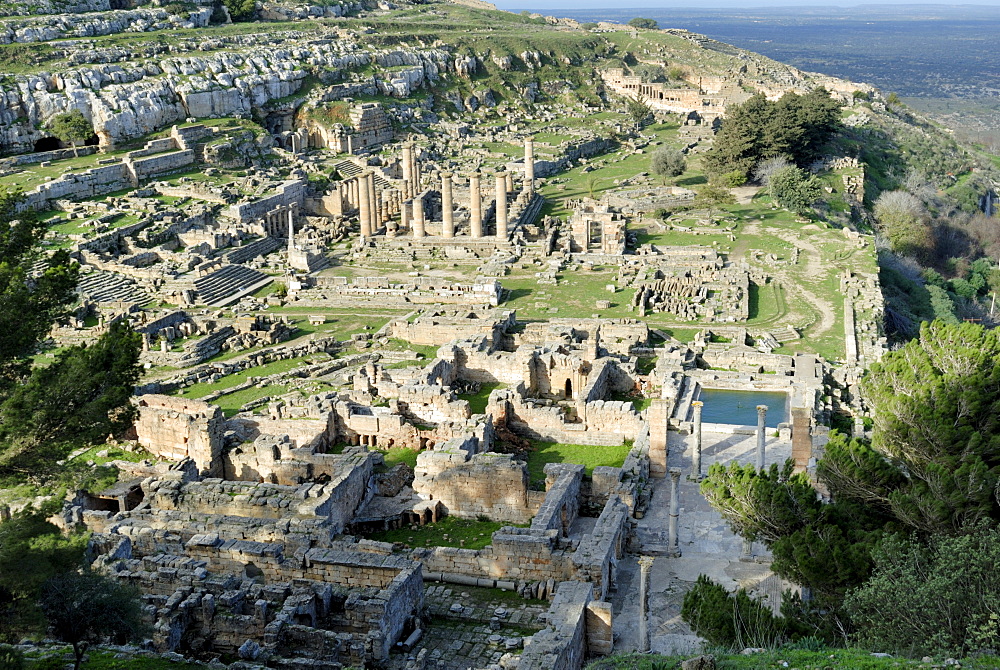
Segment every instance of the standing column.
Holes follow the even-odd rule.
[[[756,467],[759,471],[765,469],[765,427],[766,415],[768,407],[765,405],[760,405],[756,406],[758,416],[757,433]]]
[[[679,509],[679,482],[681,474],[681,468],[670,468],[670,473],[671,481],[669,511],[668,532],[668,555],[674,557],[678,557],[682,554],[679,548],[678,531]]]
[[[513,175],[509,171],[506,175],[505,186],[506,192],[510,193],[514,191]]]
[[[410,217],[411,201],[402,201],[400,209],[400,228],[404,230],[411,226]]]
[[[689,477],[699,482],[702,478],[701,466],[702,454],[702,415],[703,401],[692,401],[693,413],[693,430],[695,443],[693,451],[691,473]]]
[[[648,618],[648,596],[649,572],[654,560],[653,557],[645,556],[641,556],[638,561],[640,569],[640,604],[639,627],[639,649],[640,653],[645,653],[649,651]]]
[[[529,194],[534,192],[534,153],[533,138],[525,138],[524,178],[525,180],[525,189]]]
[[[359,179],[356,178],[350,181],[350,203],[353,208],[360,208],[360,190]]]
[[[290,255],[294,248],[294,213],[292,207],[289,207],[287,211],[288,240],[288,251]]]
[[[471,237],[477,239],[482,237],[482,205],[480,175],[477,170],[470,177],[469,187],[470,191],[470,231]]]
[[[453,195],[452,191],[453,185],[453,173],[449,172],[441,172],[442,219],[442,236],[445,238],[454,238],[455,232],[453,213]]]
[[[418,195],[413,202],[413,238],[422,238],[425,236],[424,213],[424,204],[422,195]]]
[[[361,237],[365,239],[370,238],[372,234],[371,221],[371,201],[369,195],[369,183],[367,177],[363,175],[358,181],[359,197],[359,214]]]
[[[366,177],[368,181],[368,185],[370,205],[369,210],[370,224],[370,228],[373,234],[378,229],[380,222],[380,214],[378,194],[376,187],[374,172],[368,172]]]
[[[412,173],[413,157],[412,145],[407,142],[402,146],[402,157],[401,161],[402,173],[402,180],[407,184],[412,185],[413,177]]]
[[[507,204],[506,173],[501,171],[496,174],[496,205],[495,209],[496,227],[496,238],[506,241],[507,237]]]

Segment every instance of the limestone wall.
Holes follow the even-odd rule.
[[[528,493],[528,476],[525,466],[508,455],[488,453],[467,456],[467,452],[458,447],[440,451],[422,453],[418,458],[413,487],[415,492],[423,498],[441,501],[448,513],[461,518],[474,519],[483,515],[495,521],[527,523],[538,510],[530,504]],[[443,456],[451,467],[442,468],[440,462]]]
[[[171,396],[149,394],[138,397],[136,401],[139,411],[135,424],[138,442],[149,452],[159,457],[171,460],[179,460],[190,457],[202,472],[209,475],[221,474],[222,463],[220,457],[223,445],[224,418],[220,409],[216,406],[197,400]]]
[[[591,584],[583,582],[567,582],[560,583],[547,615],[548,627],[534,635],[527,644],[517,666],[517,670],[578,670],[583,666],[587,653],[587,606],[594,598],[594,590]]]

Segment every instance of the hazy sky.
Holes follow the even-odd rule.
[[[688,10],[712,8],[738,8],[806,6],[811,7],[830,6],[847,7],[863,5],[883,5],[887,4],[902,5],[924,4],[929,5],[975,5],[1000,6],[1000,0],[978,0],[971,2],[957,2],[951,3],[938,1],[904,0],[880,0],[876,2],[859,2],[855,0],[845,0],[821,3],[813,0],[705,0],[694,7],[690,1],[664,0],[622,0],[614,9],[634,8],[682,8]],[[550,9],[562,9],[579,10],[613,7],[608,0],[514,0],[493,0],[499,9],[520,11],[526,9],[539,12]]]

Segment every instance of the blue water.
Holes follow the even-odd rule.
[[[788,421],[788,394],[781,392],[743,391],[708,389],[702,389],[699,398],[704,404],[702,411],[702,419],[704,423],[714,423],[757,426],[757,405],[765,405],[769,408],[766,417],[766,427],[777,428],[778,424]]]

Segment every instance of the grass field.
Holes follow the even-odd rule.
[[[585,465],[586,476],[592,475],[594,467],[601,466],[621,467],[632,446],[631,442],[623,445],[603,446],[579,445],[537,441],[532,440],[532,448],[527,457],[529,479],[534,486],[545,480],[544,466],[549,463],[572,463]]]
[[[511,524],[490,521],[470,520],[449,516],[435,523],[427,524],[423,526],[409,527],[369,534],[369,539],[385,542],[401,543],[414,548],[428,546],[462,547],[469,549],[481,549],[491,544],[492,534],[500,528]]]

